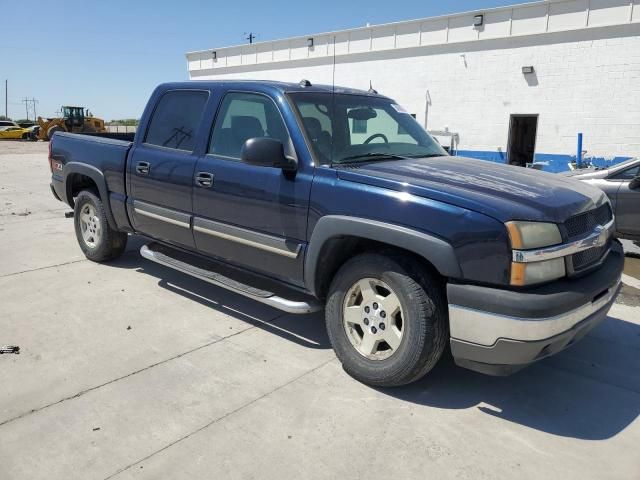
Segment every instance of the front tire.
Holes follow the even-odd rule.
[[[80,192],[76,199],[74,209],[74,223],[76,235],[79,245],[88,260],[102,262],[117,258],[123,253],[127,242],[127,234],[112,229],[107,220],[104,205],[98,196],[93,192],[85,190]]]
[[[418,380],[433,368],[445,349],[448,338],[448,327],[445,295],[438,279],[406,257],[393,254],[386,255],[370,253],[357,256],[344,264],[335,276],[330,287],[325,311],[328,334],[332,345],[346,372],[359,381],[372,386],[389,387],[404,385]]]

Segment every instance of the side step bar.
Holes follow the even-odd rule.
[[[307,301],[296,301],[280,297],[273,293],[244,284],[208,269],[202,268],[170,255],[172,249],[152,243],[141,247],[140,254],[145,258],[156,263],[169,267],[199,279],[223,288],[283,311],[294,314],[304,314],[319,311],[323,308],[320,302],[314,299]]]

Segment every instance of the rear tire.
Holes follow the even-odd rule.
[[[330,287],[325,311],[327,330],[332,345],[346,372],[357,380],[372,386],[389,387],[404,385],[418,380],[434,367],[445,349],[449,337],[445,295],[442,286],[436,277],[421,267],[417,267],[412,259],[400,255],[369,253],[352,258],[341,267],[335,276]]]
[[[87,190],[82,190],[76,198],[74,209],[74,223],[76,235],[79,245],[88,260],[102,262],[117,258],[122,254],[126,246],[128,235],[122,232],[112,229],[108,222],[103,203],[95,193]]]

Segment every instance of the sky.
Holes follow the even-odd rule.
[[[392,22],[521,3],[523,0],[338,0],[324,0],[320,3],[285,0],[238,1],[174,0],[126,0],[88,1],[84,0],[30,1],[0,0],[0,99],[0,114],[4,115],[4,80],[8,79],[8,114],[15,119],[24,118],[26,114],[22,98],[36,98],[38,115],[53,116],[62,104],[88,106],[93,114],[106,120],[139,117],[154,87],[161,82],[188,80],[185,52],[246,43],[245,32],[257,33],[257,42],[375,24]]]

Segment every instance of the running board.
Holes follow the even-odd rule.
[[[250,286],[225,276],[212,270],[199,267],[182,259],[178,259],[171,255],[172,249],[156,243],[152,243],[141,247],[140,254],[145,258],[156,263],[166,266],[199,279],[231,291],[283,311],[294,314],[303,314],[315,312],[322,310],[322,304],[313,298],[308,301],[296,301],[280,297],[269,291]],[[175,255],[184,257],[186,255]]]

